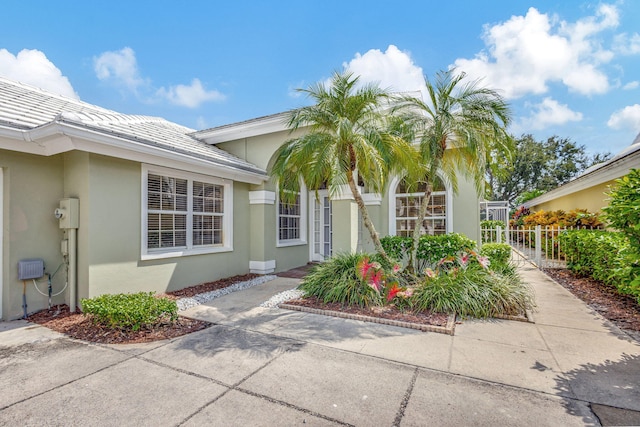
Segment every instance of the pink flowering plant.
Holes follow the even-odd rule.
[[[381,305],[398,303],[402,306],[409,304],[408,300],[412,295],[412,291],[401,285],[398,274],[401,272],[401,265],[395,264],[386,272],[378,262],[372,262],[367,255],[360,260],[356,266],[357,275],[361,281],[377,293],[378,300]]]

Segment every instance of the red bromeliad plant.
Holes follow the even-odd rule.
[[[388,304],[393,302],[397,298],[408,298],[412,296],[412,291],[400,285],[395,275],[400,271],[400,266],[396,263],[392,268],[392,273],[388,274],[379,263],[370,261],[369,257],[364,257],[358,263],[356,267],[356,271],[359,278],[374,290],[380,298],[380,304]]]

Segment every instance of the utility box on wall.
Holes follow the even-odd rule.
[[[44,274],[44,261],[41,259],[25,259],[18,262],[18,280],[25,280],[36,279],[41,278]]]
[[[59,228],[64,229],[75,229],[79,228],[79,199],[73,198],[67,198],[65,199],[61,199],[59,203],[59,208],[55,210],[55,215],[59,220]]]

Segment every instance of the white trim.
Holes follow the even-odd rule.
[[[341,187],[340,185],[338,192],[333,196],[331,198],[332,201],[349,200],[355,200],[350,188],[348,185],[342,185]],[[358,190],[359,190],[362,196],[362,192],[358,186]]]
[[[330,204],[334,201],[329,197],[329,193],[327,189],[309,192],[308,204],[309,232],[309,240],[308,238],[309,246],[309,261],[324,261],[325,257],[322,255],[315,252],[315,205],[317,201],[321,207],[320,226],[322,229],[326,225],[324,222],[324,216],[322,211],[324,208],[324,197],[328,198]],[[324,247],[323,229],[320,232],[320,250],[323,251]],[[330,223],[330,227],[334,226]],[[315,197],[317,192],[317,198]]]
[[[274,272],[276,267],[276,260],[258,261],[251,261],[250,259],[249,264],[250,273],[257,274],[268,274]]]
[[[361,195],[366,206],[367,205],[381,205],[382,203],[382,195],[374,193],[362,193],[361,191]]]
[[[213,176],[196,174],[189,172],[150,165],[142,164],[141,183],[141,260],[147,260],[226,252],[233,252],[233,181],[221,179]],[[192,196],[190,190],[188,195],[187,224],[187,248],[147,249],[147,242],[148,237],[147,224],[148,219],[147,210],[147,204],[148,194],[147,181],[149,173],[156,173],[162,175],[176,177],[189,180],[189,189],[194,181],[200,181],[224,186],[224,190],[223,238],[222,245],[211,246],[193,247],[192,242]]]
[[[74,150],[82,151],[146,163],[152,163],[181,170],[189,170],[207,175],[214,169],[216,175],[227,179],[254,184],[262,184],[269,177],[258,168],[254,171],[243,170],[240,165],[236,166],[231,163],[225,164],[222,158],[219,163],[211,160],[201,159],[167,149],[136,142],[128,139],[105,134],[68,123],[61,123],[51,122],[32,130],[13,132],[9,132],[6,136],[20,140],[12,141],[2,141],[3,148],[26,153],[50,156]]]
[[[304,184],[301,184],[300,193],[300,222],[299,239],[287,240],[280,240],[279,226],[280,222],[279,201],[279,192],[276,196],[275,204],[276,214],[276,247],[285,247],[307,245],[307,223],[306,218],[308,218],[307,209],[308,204],[307,199],[308,192]]]
[[[281,113],[270,116],[263,117],[242,122],[222,126],[197,132],[193,134],[196,138],[203,140],[207,143],[212,144],[235,140],[289,130],[286,125],[285,120],[287,113]]]
[[[3,253],[4,241],[3,237],[4,221],[3,200],[4,196],[4,180],[3,182],[4,169],[0,167],[0,320],[2,319],[3,307],[4,277],[3,272],[4,260]]]
[[[388,192],[389,198],[389,226],[388,235],[395,236],[397,231],[396,228],[396,218],[395,214],[396,208],[396,190],[403,177],[394,176],[390,183]],[[446,208],[445,217],[446,215],[446,233],[453,233],[453,192],[451,187],[443,178],[442,180],[445,186]],[[438,194],[443,192],[434,192]]]
[[[268,204],[273,205],[276,200],[276,193],[272,191],[262,190],[258,190],[254,191],[249,191],[249,204]]]

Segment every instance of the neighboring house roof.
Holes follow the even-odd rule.
[[[580,175],[574,178],[570,181],[560,186],[524,203],[524,207],[532,207],[576,192],[601,184],[614,180],[628,174],[631,169],[636,168],[640,168],[640,132],[634,140],[632,144],[608,160],[593,166],[587,169]]]
[[[75,149],[109,154],[104,146],[109,146],[119,152],[132,151],[138,154],[147,154],[199,166],[199,170],[214,167],[229,178],[258,184],[267,178],[266,171],[203,141],[194,136],[195,130],[177,124],[158,117],[124,114],[48,92],[0,77],[0,135],[18,141],[5,148],[45,155],[51,155]],[[101,150],[94,150],[85,145],[80,147],[68,138],[60,139],[61,135],[80,138],[103,146]]]
[[[225,125],[203,130],[195,132],[193,136],[210,144],[215,144],[245,138],[288,130],[289,129],[286,124],[287,112],[284,112],[276,114],[260,117],[240,122]]]

